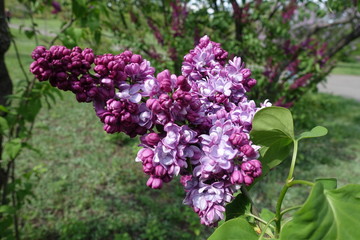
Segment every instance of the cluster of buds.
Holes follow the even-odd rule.
[[[225,205],[231,201],[241,185],[250,185],[261,173],[261,163],[257,160],[259,147],[252,143],[249,136],[254,114],[259,110],[253,101],[247,99],[246,93],[256,84],[256,80],[251,78],[251,71],[245,67],[240,58],[236,57],[227,62],[228,53],[205,35],[196,47],[185,56],[181,76],[176,76],[166,69],[154,76],[155,70],[148,61],[130,51],[126,51],[118,55],[107,54],[95,56],[90,48],[82,50],[77,47],[71,50],[61,46],[54,46],[47,50],[43,47],[37,47],[32,54],[34,61],[29,69],[41,81],[49,80],[52,85],[60,89],[72,91],[79,102],[92,102],[96,113],[104,125],[104,130],[109,133],[123,132],[132,137],[139,135],[142,149],[137,154],[136,161],[142,164],[144,173],[150,176],[146,185],[157,190],[179,175],[186,193],[184,203],[190,206],[200,217],[202,223],[211,226],[216,226],[217,222],[224,218]],[[261,107],[271,106],[266,101]]]

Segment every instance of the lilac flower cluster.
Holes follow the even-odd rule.
[[[123,132],[132,137],[139,135],[142,149],[137,154],[136,161],[142,163],[143,170],[149,177],[146,185],[157,190],[179,174],[186,193],[184,203],[190,206],[200,217],[203,224],[214,226],[224,217],[225,205],[231,201],[235,192],[243,185],[250,185],[261,173],[261,163],[257,160],[259,156],[258,149],[251,141],[249,135],[254,114],[259,110],[253,101],[247,99],[246,94],[256,84],[256,80],[251,78],[251,71],[245,67],[240,58],[236,57],[227,62],[228,53],[205,35],[196,47],[185,56],[182,68],[182,75],[177,76],[166,70],[154,75],[155,71],[147,60],[129,51],[117,55],[107,54],[95,56],[90,48],[82,50],[76,47],[71,50],[61,46],[54,46],[47,50],[43,47],[37,47],[32,54],[34,61],[29,69],[41,81],[49,80],[52,85],[60,89],[72,91],[79,102],[92,102],[96,113],[104,125],[104,130],[109,133]],[[266,101],[261,107],[271,106]]]

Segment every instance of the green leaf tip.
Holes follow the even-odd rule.
[[[324,127],[320,126],[316,126],[310,131],[305,132],[301,133],[298,139],[296,140],[300,140],[306,138],[313,138],[325,136],[328,132],[328,130]]]

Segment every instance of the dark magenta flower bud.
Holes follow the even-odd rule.
[[[159,178],[157,178],[152,176],[148,179],[147,184],[147,186],[154,189],[161,189],[163,184],[163,181]]]
[[[243,68],[245,69],[241,69],[240,72],[243,76],[244,80],[245,79],[251,76],[251,70],[247,68]]]
[[[197,111],[201,108],[201,104],[202,105],[200,100],[197,98],[192,98],[192,101],[190,103],[190,107],[193,111]]]
[[[241,172],[242,171],[236,170],[234,170],[231,176],[230,180],[232,184],[242,184],[244,182],[244,178]]]
[[[146,174],[150,175],[153,171],[154,169],[152,163],[148,163],[150,162],[143,164],[143,170]]]
[[[246,135],[247,134],[242,132],[236,131],[235,132],[231,134],[229,139],[230,141],[233,145],[238,147],[243,145],[247,143],[248,141],[248,136]]]
[[[88,48],[86,48],[81,52],[83,53],[81,53],[85,60],[91,64],[94,62],[95,57],[92,49]]]
[[[67,77],[67,74],[64,72],[60,72],[56,74],[56,77],[58,81],[66,81]]]
[[[142,59],[141,55],[135,54],[131,56],[131,60],[129,60],[133,63],[137,63],[140,64],[141,63],[143,59]]]
[[[133,54],[130,50],[127,50],[123,52],[124,56],[131,58]]]
[[[197,112],[193,111],[189,111],[187,115],[186,114],[186,118],[191,122],[194,122],[199,119],[199,114]]]
[[[260,161],[253,159],[255,160],[250,160],[242,163],[241,168],[244,172],[245,174],[254,178],[259,177],[261,175],[262,171],[262,169]]]
[[[240,151],[244,153],[247,157],[255,157],[256,155],[256,153],[254,149],[249,145],[243,145],[240,149]]]
[[[107,105],[109,110],[119,110],[123,108],[122,103],[119,101],[112,99],[111,99],[107,101]]]
[[[86,102],[87,98],[87,95],[86,94],[82,92],[83,93],[77,93],[76,96],[77,101],[82,102]]]
[[[106,132],[111,134],[117,132],[118,132],[118,128],[116,126],[112,125],[105,124],[103,127],[103,128]]]
[[[147,144],[151,146],[153,146],[157,145],[160,140],[160,136],[156,133],[150,133],[146,135],[144,139],[146,143]]]
[[[167,174],[161,178],[164,183],[167,183],[171,181],[172,179],[171,175],[170,177],[169,174]]]
[[[111,115],[107,115],[106,117],[105,115],[104,122],[105,123],[111,125],[113,125],[117,123],[117,119],[113,116]]]
[[[140,150],[137,155],[137,161],[139,161],[139,160],[143,162],[143,164],[149,163],[153,163],[152,162],[154,155],[154,151],[152,149],[146,148],[144,148]]]
[[[156,113],[160,113],[161,111],[161,106],[158,99],[148,99],[146,102],[146,106],[156,114]]]
[[[251,79],[248,80],[247,84],[249,88],[251,88],[255,86],[257,82],[256,80],[251,78]]]
[[[127,112],[121,116],[121,121],[124,122],[132,122],[132,117],[130,113],[128,112]]]
[[[252,184],[254,179],[252,177],[245,175],[244,178],[244,183],[248,186]]]
[[[31,57],[35,60],[39,59],[39,58],[44,56],[47,50],[46,49],[44,46],[37,46],[33,51],[31,56],[33,56]]]
[[[101,65],[98,65],[94,67],[94,71],[100,75],[103,76],[108,74],[108,70],[105,66]]]
[[[75,93],[82,93],[84,89],[82,87],[79,82],[72,82],[71,86],[71,90]]]
[[[185,91],[189,91],[191,90],[191,86],[190,85],[185,77],[181,75],[182,76],[178,76],[177,78],[177,82],[176,83],[178,87],[180,87],[181,90]]]
[[[105,78],[101,80],[101,82],[103,85],[104,86],[108,88],[113,88],[114,86],[113,80],[112,80],[108,78]]]
[[[156,166],[154,171],[154,175],[158,177],[162,177],[165,176],[165,175],[167,172],[165,168],[163,166],[159,165],[157,166]]]
[[[169,95],[165,94],[161,94],[159,97],[159,102],[161,106],[161,108],[165,110],[170,108],[172,104],[172,101]]]

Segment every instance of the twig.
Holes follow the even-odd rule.
[[[32,31],[33,31],[36,44],[36,45],[40,45],[39,44],[38,38],[36,32],[35,23],[33,17],[33,13],[31,9],[31,7],[26,5],[30,10],[29,10],[28,14],[30,18],[32,26],[31,27]]]
[[[11,41],[14,47],[15,53],[16,53],[16,57],[22,72],[23,72],[23,74],[26,79],[27,83],[30,83],[30,80],[28,76],[26,71],[25,70],[21,60],[20,55],[15,41],[12,37],[11,40]]]
[[[20,239],[18,225],[17,205],[16,198],[16,192],[15,187],[16,189],[15,182],[15,161],[13,161],[11,175],[12,182],[14,185],[14,189],[11,193],[12,199],[12,203],[15,210],[13,218],[14,218],[14,223],[15,239],[18,240]]]
[[[52,42],[51,40],[49,44],[50,46],[54,45],[55,41],[59,38],[59,36],[67,30],[76,20],[77,19],[71,16],[70,21],[66,24],[64,25],[60,31],[52,40]]]

